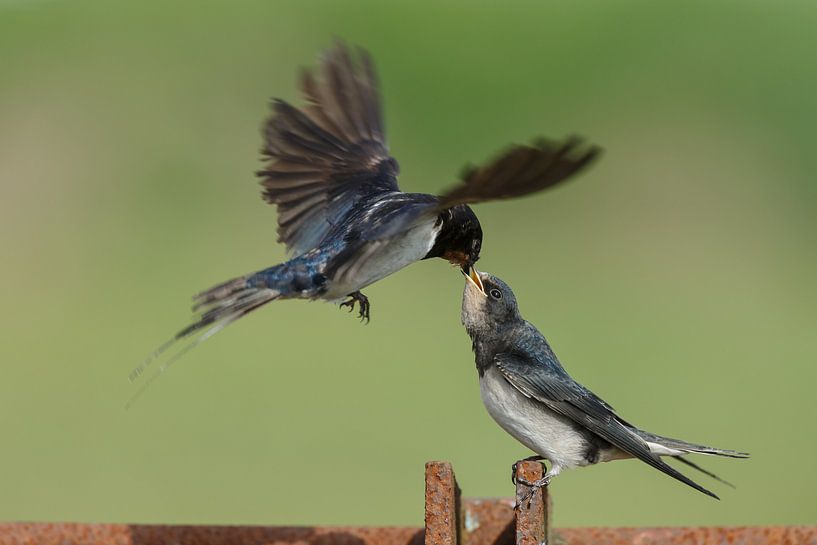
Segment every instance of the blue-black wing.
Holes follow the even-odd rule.
[[[384,134],[377,78],[372,61],[367,52],[359,50],[355,56],[344,43],[339,42],[324,55],[319,70],[303,72],[302,89],[307,105],[299,109],[279,99],[272,102],[273,115],[265,122],[263,155],[271,159],[269,165],[257,174],[262,178],[263,196],[266,201],[277,206],[279,239],[291,252],[302,253],[319,245],[330,230],[362,199],[384,192],[397,191],[398,163],[389,155]]]
[[[541,139],[531,145],[514,145],[483,166],[466,168],[462,176],[462,182],[439,197],[420,194],[394,193],[382,196],[371,209],[373,216],[359,236],[347,246],[341,273],[352,275],[371,257],[392,238],[425,221],[429,221],[445,210],[458,205],[519,197],[558,185],[579,172],[593,161],[601,151],[598,147],[587,145],[577,138],[569,138],[562,142]]]
[[[550,366],[520,353],[500,353],[495,356],[495,364],[509,383],[527,397],[540,402],[552,410],[570,419],[625,452],[701,492],[717,499],[716,495],[687,477],[661,460],[658,455],[653,454],[643,438],[617,416],[611,407],[587,389],[573,380],[559,365]]]
[[[372,246],[409,229],[422,221],[426,221],[447,209],[457,205],[514,198],[550,188],[567,180],[590,164],[600,154],[600,148],[583,143],[580,139],[572,137],[560,142],[540,139],[531,145],[514,145],[481,167],[466,167],[461,177],[462,182],[440,196],[420,194],[398,193],[378,199],[377,207],[373,209],[378,215],[377,221],[366,222],[367,230],[361,235],[362,241],[370,241]]]
[[[343,282],[355,278],[360,269],[385,246],[389,244],[422,222],[432,222],[439,213],[437,209],[438,199],[431,195],[419,193],[393,192],[380,196],[376,201],[357,208],[337,229],[330,232],[328,239],[344,239],[343,251],[333,259],[327,270],[327,274],[337,281]]]

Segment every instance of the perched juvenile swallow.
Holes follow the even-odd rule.
[[[199,316],[156,351],[130,375],[133,381],[153,359],[177,341],[199,335],[183,352],[272,300],[293,298],[336,301],[352,310],[357,302],[361,319],[368,320],[370,304],[360,290],[416,261],[437,256],[466,269],[480,258],[482,232],[479,220],[467,204],[526,195],[559,184],[587,166],[600,151],[572,137],[559,142],[541,140],[533,145],[514,145],[484,167],[466,169],[461,183],[439,196],[402,192],[397,185],[398,162],[389,155],[384,134],[378,85],[371,57],[361,49],[355,55],[340,42],[324,55],[319,71],[304,71],[301,86],[306,104],[299,109],[280,99],[272,100],[272,114],[263,127],[263,154],[270,162],[260,173],[264,200],[278,208],[278,240],[286,245],[292,260],[226,281],[196,295],[193,309]]]
[[[639,429],[619,417],[611,406],[573,379],[562,366],[543,335],[520,315],[516,299],[508,285],[496,277],[472,268],[466,278],[463,298],[461,319],[472,341],[479,377],[481,396],[488,413],[503,429],[536,454],[526,460],[548,460],[551,466],[542,479],[532,482],[520,481],[534,489],[546,485],[563,470],[620,459],[637,458],[672,477],[716,499],[716,495],[693,481],[663,461],[660,456],[672,457],[724,483],[720,478],[682,457],[691,453],[741,458],[749,457],[747,453],[704,446],[653,434]]]

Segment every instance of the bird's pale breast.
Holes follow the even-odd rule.
[[[493,364],[488,368],[480,379],[480,387],[482,400],[489,414],[503,429],[527,447],[562,469],[566,469],[587,464],[586,454],[590,445],[571,420],[550,410],[543,404],[526,397],[510,384]]]
[[[426,256],[434,244],[439,227],[435,225],[435,218],[432,218],[387,241],[369,257],[353,277],[345,281],[336,282],[334,278],[325,297],[329,299],[342,298],[351,293],[357,291],[394,273]]]

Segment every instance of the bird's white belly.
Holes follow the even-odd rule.
[[[531,450],[542,456],[560,469],[566,469],[586,464],[587,441],[577,431],[577,427],[571,420],[552,411],[542,404],[526,397],[510,384],[496,367],[491,366],[480,379],[480,388],[482,400],[489,414],[503,429]]]
[[[331,300],[342,298],[390,275],[426,256],[433,246],[439,227],[435,225],[435,217],[429,221],[418,225],[407,231],[400,236],[391,239],[373,253],[354,275],[338,275],[343,278],[334,278],[324,298]]]

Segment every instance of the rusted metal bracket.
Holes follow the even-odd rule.
[[[547,544],[572,545],[817,545],[817,526],[724,527],[630,528],[579,528],[554,530],[551,523],[553,507],[547,488],[536,489],[530,499],[530,503],[521,501],[529,492],[528,487],[518,482],[516,488],[516,501],[521,504],[514,510],[515,503],[509,499],[459,499],[459,489],[451,465],[445,462],[428,462],[426,466],[426,516],[425,545],[540,545]],[[520,462],[515,475],[530,483],[542,477],[542,464],[535,462]],[[438,508],[441,504],[457,510],[442,514]],[[429,517],[429,506],[434,508],[433,516]],[[451,524],[454,519],[462,523]],[[451,534],[455,530],[459,530],[459,534]]]
[[[520,504],[515,508],[512,500],[486,500],[472,499],[460,500],[460,491],[451,464],[447,462],[428,462],[426,466],[425,479],[426,492],[424,545],[472,545],[479,544],[502,545],[539,545],[550,542],[549,499],[546,487],[530,491],[527,486],[517,482],[516,501]],[[517,477],[529,482],[542,478],[542,464],[534,462],[521,462],[517,468]]]
[[[53,523],[0,523],[0,545],[540,545],[545,543],[575,545],[790,545],[817,545],[817,526],[657,528],[582,528],[553,530],[551,523],[552,504],[546,488],[535,490],[529,502],[520,500],[529,492],[528,487],[517,483],[516,500],[521,503],[516,510],[512,499],[462,499],[451,464],[444,462],[428,462],[425,474],[425,528],[397,527],[281,527],[249,526],[193,526]],[[542,464],[524,461],[517,469],[517,476],[531,482],[542,477]]]

